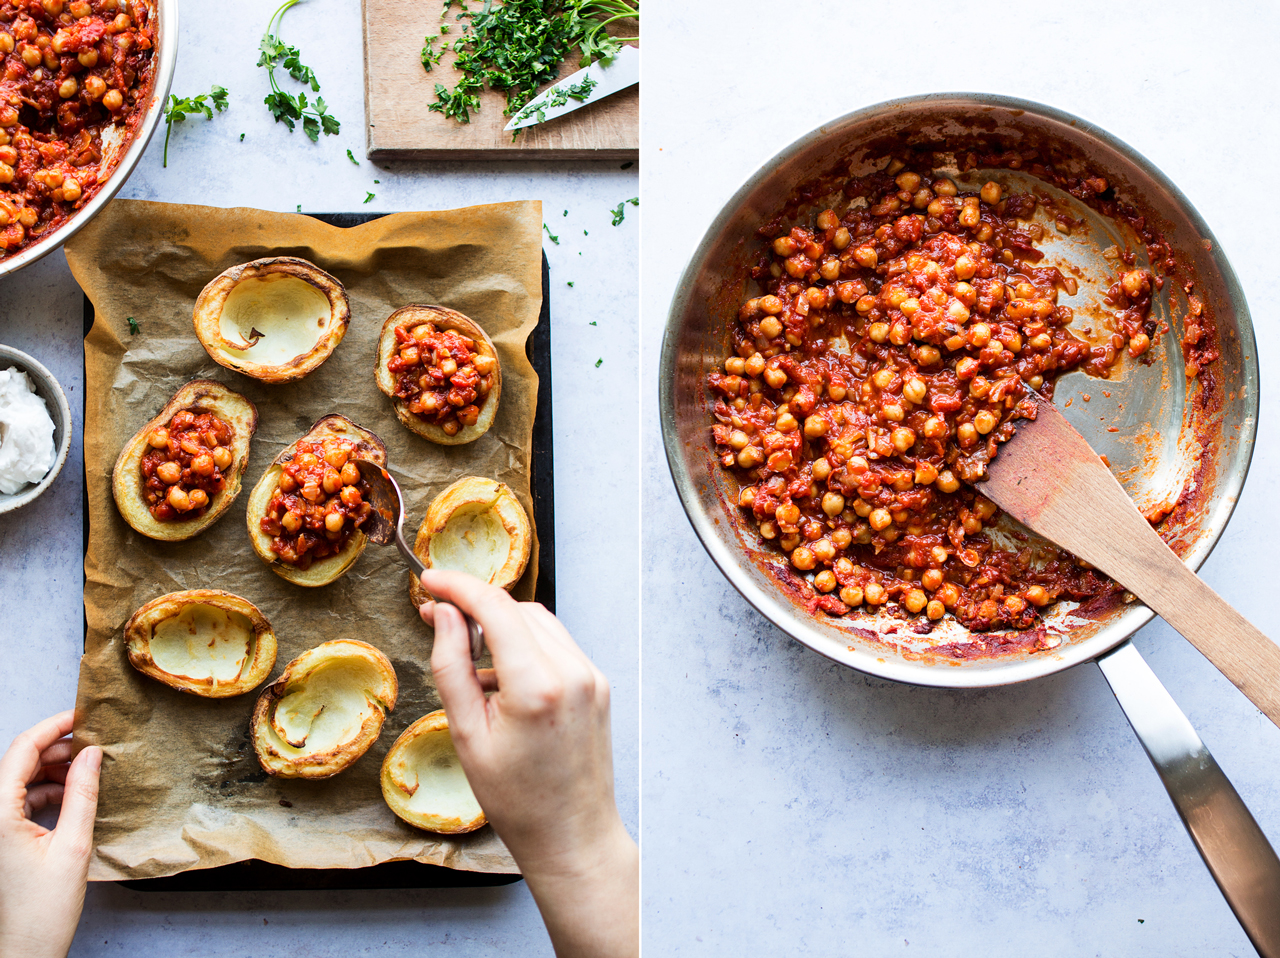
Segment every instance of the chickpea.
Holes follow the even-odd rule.
[[[156,474],[159,479],[166,484],[171,486],[176,484],[180,481],[182,473],[182,468],[180,463],[171,460],[161,463],[156,469]]]
[[[360,480],[360,472],[354,460],[348,460],[341,468],[340,473],[343,484],[353,486]]]
[[[783,331],[783,325],[775,316],[769,315],[759,323],[760,335],[767,339],[776,339]]]
[[[907,171],[901,174],[896,178],[895,183],[900,189],[913,193],[918,190],[921,182],[921,178],[917,173]]]
[[[767,520],[760,523],[759,527],[760,535],[767,540],[771,540],[777,538],[779,531],[777,524],[771,520]]]
[[[852,535],[848,529],[844,528],[840,528],[831,533],[831,540],[837,549],[844,549],[848,548],[852,541]],[[841,560],[846,562],[849,560]]]
[[[155,448],[163,448],[167,447],[169,436],[169,432],[164,426],[154,428],[149,437],[149,444]]]
[[[835,233],[832,242],[835,249],[842,251],[848,247],[851,241],[851,235],[848,229],[844,227],[839,227]]]
[[[931,485],[938,477],[937,468],[927,461],[920,461],[917,465],[915,470],[914,479],[915,484],[923,486]]]
[[[860,266],[867,269],[874,268],[878,262],[878,256],[874,247],[868,244],[863,244],[855,249],[852,255],[855,262]]]
[[[940,620],[945,614],[945,605],[940,601],[934,599],[929,602],[926,608],[926,615],[931,620]]]
[[[973,507],[973,510],[980,520],[986,521],[992,518],[998,510],[998,507],[992,502],[984,497],[976,497]]]
[[[942,584],[944,580],[944,575],[942,571],[937,569],[926,569],[921,576],[921,584],[929,591],[936,591]]]
[[[967,535],[976,535],[982,531],[983,525],[981,521],[971,513],[965,512],[962,516],[961,523],[962,527]]]
[[[830,398],[834,401],[839,402],[843,400],[847,393],[846,386],[841,382],[837,380],[830,383],[827,388],[827,392]]]
[[[329,495],[334,495],[340,492],[343,485],[341,477],[338,471],[332,468],[326,470],[322,479],[321,485],[325,493]]]
[[[833,518],[838,515],[844,510],[845,500],[843,496],[838,493],[832,492],[828,492],[823,495],[821,504],[823,512],[827,515]]]
[[[935,347],[928,345],[919,347],[917,359],[921,366],[933,366],[941,363],[941,352]]]
[[[799,428],[799,424],[795,417],[789,412],[784,412],[778,416],[775,422],[775,428],[780,432],[786,434],[794,431]]]
[[[345,520],[344,515],[340,512],[331,510],[326,512],[324,519],[325,528],[328,532],[337,533],[342,530]]]
[[[295,534],[302,528],[302,515],[290,510],[285,512],[280,521],[281,525],[291,534]]]
[[[84,82],[84,91],[89,99],[95,101],[100,100],[106,92],[107,88],[104,79],[95,75],[87,78]]]
[[[111,26],[116,33],[124,32],[131,27],[131,20],[128,14],[122,12],[117,15],[112,22]],[[61,7],[61,0],[50,0],[50,2],[57,2]]]
[[[940,491],[947,493],[953,493],[957,491],[959,487],[959,481],[950,470],[944,470],[939,473],[938,479],[936,484]]]
[[[191,506],[190,500],[188,494],[178,485],[171,485],[166,496],[168,504],[178,512],[185,512],[190,510]]]
[[[826,435],[832,425],[825,416],[816,414],[807,417],[804,424],[804,434],[806,438],[813,439]]]
[[[207,453],[203,453],[194,457],[191,464],[191,470],[198,475],[206,477],[212,476],[216,468],[216,464],[212,455]]]
[[[820,592],[825,593],[829,593],[835,590],[838,586],[838,582],[834,574],[829,570],[823,570],[816,575],[814,581],[815,588]]]
[[[982,186],[980,193],[980,197],[983,202],[993,206],[1000,202],[1002,194],[1002,187],[997,183],[993,181],[989,181]]]
[[[1026,599],[1034,605],[1040,607],[1048,604],[1051,600],[1049,593],[1041,586],[1037,585],[1033,585],[1026,590]]]
[[[59,96],[63,99],[68,99],[76,95],[79,89],[79,84],[75,78],[69,76],[63,80],[58,89]]]
[[[1138,332],[1132,337],[1128,348],[1128,352],[1131,357],[1136,358],[1146,352],[1150,345],[1150,340],[1148,335],[1143,332]]]
[[[941,177],[934,181],[932,188],[937,195],[944,196],[953,197],[957,195],[957,188],[954,182],[948,178]]]
[[[912,429],[905,427],[899,427],[892,430],[891,439],[894,448],[900,453],[904,453],[910,450],[915,443],[916,439],[916,434]]]
[[[73,203],[79,200],[82,194],[82,189],[78,181],[74,179],[66,179],[62,187],[62,198],[64,202]]]
[[[900,404],[894,403],[887,403],[882,408],[882,412],[886,421],[897,422],[901,422],[905,417],[905,410]]]
[[[861,295],[856,301],[855,306],[856,311],[861,315],[868,315],[876,306],[876,298],[869,294]]]
[[[890,328],[888,324],[881,322],[877,322],[871,324],[868,328],[868,337],[874,342],[878,344],[884,343],[889,337]]]
[[[739,452],[736,459],[738,466],[745,469],[749,469],[759,465],[764,461],[763,453],[757,446],[748,446]]]
[[[861,588],[854,586],[848,586],[840,589],[839,596],[842,602],[851,607],[856,607],[862,604],[864,596]]]
[[[904,597],[903,604],[911,614],[917,614],[925,609],[928,601],[927,597],[924,592],[918,589],[910,589]]]
[[[892,518],[888,510],[883,508],[876,508],[871,511],[868,520],[873,529],[877,531],[881,531],[892,525]]]
[[[792,256],[799,248],[795,241],[788,235],[780,237],[774,240],[773,247],[775,254],[781,258],[786,258]]]
[[[741,357],[734,356],[726,359],[724,364],[726,372],[731,375],[735,375],[740,376],[744,375],[746,368],[746,361]]]
[[[924,380],[916,377],[911,377],[905,382],[902,390],[904,398],[916,405],[922,404],[927,394],[927,386]]]
[[[72,16],[79,20],[92,15],[92,9],[87,0],[73,0],[69,8]]]
[[[105,108],[112,112],[116,112],[123,108],[124,100],[123,95],[118,89],[109,89],[102,97],[102,103]]]
[[[795,526],[799,520],[800,516],[800,512],[799,507],[792,502],[787,502],[778,506],[775,515],[778,522],[784,526]]]
[[[784,305],[782,301],[779,297],[772,295],[767,295],[759,299],[760,307],[766,314],[775,315],[783,311]]]
[[[816,561],[814,554],[808,547],[802,546],[797,546],[791,553],[790,560],[793,566],[802,571],[807,571],[813,569]]]
[[[728,441],[728,445],[735,451],[739,451],[750,443],[750,438],[746,433],[741,430],[733,430],[730,435]]]
[[[973,422],[966,422],[961,424],[957,428],[957,440],[962,448],[968,448],[974,445],[978,439],[978,432]]]
[[[948,558],[948,553],[945,547],[941,546],[933,546],[930,551],[931,560],[938,565],[944,564]]]
[[[938,590],[936,598],[942,602],[946,608],[951,608],[959,601],[960,595],[960,589],[953,583],[946,583]]]
[[[323,497],[323,493],[319,485],[313,482],[309,482],[302,487],[302,497],[310,502],[319,502]]]
[[[64,6],[64,0],[41,0],[41,5],[47,14],[53,17],[57,17],[63,12]]]
[[[999,418],[989,410],[983,409],[978,412],[974,419],[973,426],[977,432],[983,435],[989,434],[999,422]]]
[[[354,508],[362,503],[363,498],[358,488],[353,485],[346,485],[341,489],[340,496],[341,503],[349,508]]]
[[[976,265],[971,257],[967,254],[963,254],[954,262],[954,269],[958,279],[967,281],[975,275],[976,269]]]
[[[882,585],[872,582],[866,585],[863,591],[865,600],[868,604],[875,605],[880,605],[884,603],[888,600],[888,595]]]
[[[39,48],[30,44],[23,44],[20,50],[20,56],[26,66],[30,68],[34,68],[40,66],[43,61],[43,55]]]
[[[787,374],[781,368],[775,367],[770,367],[765,370],[763,375],[766,382],[771,387],[777,389],[782,387],[787,381]]]
[[[220,446],[212,451],[212,456],[213,462],[218,469],[225,470],[231,466],[234,458],[233,454],[229,448]]]
[[[824,562],[829,563],[834,559],[836,548],[830,539],[826,538],[819,538],[813,544],[811,548],[818,560]]]
[[[188,494],[188,502],[191,509],[196,509],[203,508],[209,504],[209,496],[203,489],[193,489]]]
[[[1121,286],[1126,296],[1131,299],[1137,298],[1150,291],[1151,287],[1149,275],[1146,270],[1140,269],[1126,272],[1121,279]]]
[[[746,374],[752,377],[759,377],[764,370],[765,366],[765,358],[757,351],[745,361],[745,370]]]
[[[738,503],[741,507],[748,508],[752,507],[754,503],[756,495],[756,491],[754,487],[748,486],[742,489],[739,494]]]

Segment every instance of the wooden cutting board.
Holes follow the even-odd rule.
[[[442,21],[443,0],[362,0],[364,33],[367,152],[369,159],[638,159],[639,138],[639,91],[637,85],[557,119],[525,129],[515,140],[503,128],[510,118],[503,115],[505,96],[486,90],[481,95],[481,108],[466,125],[427,109],[436,99],[435,86],[438,82],[452,89],[460,75],[452,68],[452,50],[429,72],[423,69],[420,54],[426,36],[439,36],[441,23],[449,23],[450,33],[436,40],[437,49],[461,35],[455,7]],[[577,53],[561,66],[560,76],[567,76],[579,69]],[[626,36],[635,35],[634,23],[622,23]]]

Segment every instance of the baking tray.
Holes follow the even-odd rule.
[[[163,878],[117,881],[119,885],[139,891],[213,891],[487,887],[520,882],[520,874],[470,872],[416,861],[393,861],[358,869],[292,869],[257,859],[206,869],[191,870]],[[549,264],[544,252],[542,260],[542,302],[538,322],[526,342],[526,353],[539,378],[533,436],[531,491],[539,551],[535,599],[553,612],[556,608],[555,569],[554,482]],[[387,213],[316,213],[311,216],[335,227],[350,228],[379,218]],[[87,337],[94,323],[94,308],[86,295],[83,302],[83,333]],[[87,484],[83,502],[83,550],[87,554],[89,536]],[[85,413],[87,393],[82,399],[82,418]]]

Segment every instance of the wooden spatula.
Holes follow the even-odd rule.
[[[1100,458],[1055,406],[1037,396],[1038,415],[1034,421],[1019,420],[1015,436],[1001,447],[978,490],[1027,527],[1105,572],[1145,603],[1200,650],[1243,694],[1280,727],[1280,648],[1233,609],[1184,565],[1152,528]]]

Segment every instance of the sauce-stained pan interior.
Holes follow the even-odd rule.
[[[1176,254],[1177,268],[1153,302],[1152,316],[1168,325],[1150,350],[1154,362],[1127,361],[1104,380],[1073,372],[1058,379],[1054,400],[1112,468],[1143,511],[1169,512],[1160,530],[1193,569],[1204,561],[1226,525],[1247,471],[1256,427],[1258,374],[1251,322],[1236,276],[1202,219],[1172,183],[1128,146],[1078,118],[1026,101],[982,95],[940,94],[889,102],[848,115],[812,132],[771,160],[736,193],[712,223],[680,281],[668,320],[661,361],[661,417],[668,460],[685,510],[713,560],[748,601],[784,631],[832,659],[882,677],[928,685],[971,687],[1011,683],[1060,670],[1111,649],[1152,617],[1147,607],[1115,596],[1078,607],[1064,601],[1053,608],[1037,652],[1001,633],[972,633],[950,618],[931,629],[891,605],[838,618],[805,608],[813,594],[777,553],[766,550],[736,504],[736,482],[716,462],[707,374],[723,362],[739,305],[757,290],[748,273],[766,242],[756,232],[770,222],[805,223],[840,198],[832,193],[843,180],[884,166],[891,157],[932,160],[968,189],[990,178],[1039,195],[1045,259],[1079,278],[1078,293],[1061,301],[1075,310],[1074,329],[1108,330],[1107,287],[1116,279],[1116,251],[1132,251],[1142,267],[1152,265],[1136,229],[1159,232]],[[1048,158],[1057,172],[1104,176],[1119,199],[1133,208],[1130,217],[1108,218],[1022,169],[966,169],[966,155],[1013,152]],[[1192,381],[1185,377],[1182,338],[1192,295],[1199,300],[1208,336],[1197,349],[1215,349],[1221,356]],[[1054,215],[1066,211],[1079,223],[1067,236],[1054,229]]]

